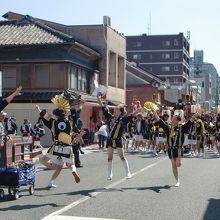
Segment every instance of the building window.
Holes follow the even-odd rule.
[[[82,88],[82,70],[80,69],[78,69],[78,90],[80,90],[81,92]]]
[[[170,71],[170,66],[162,66],[162,71],[166,72],[169,71]]]
[[[179,69],[178,65],[174,65],[174,71],[178,71]]]
[[[7,66],[6,68],[6,66],[2,68],[2,87],[5,88],[13,88],[13,90],[16,86],[16,67],[14,66]]]
[[[82,90],[83,92],[87,92],[87,75],[88,75],[86,71],[84,70],[82,70]]]
[[[70,81],[71,79],[70,86],[71,88],[77,90],[77,68],[72,66],[71,68],[71,72],[70,75],[71,73],[70,79],[71,77]]]
[[[179,53],[177,52],[174,53],[174,58],[177,59],[179,58]]]
[[[174,84],[179,82],[178,78],[173,78],[173,82]]]
[[[142,46],[142,42],[138,41],[136,42],[134,42],[133,45],[134,48],[141,47]]]
[[[170,59],[170,54],[168,53],[163,53],[162,55],[162,59]]]
[[[149,67],[149,71],[153,72],[153,68],[151,67]]]
[[[31,87],[32,76],[33,72],[32,65],[20,65],[20,80],[19,84],[22,85],[23,88],[31,88],[32,86]]]
[[[142,45],[142,43],[141,42],[137,42],[136,46],[139,47],[143,46]]]
[[[35,83],[34,83],[36,88],[49,88],[49,65],[44,65],[36,64],[35,67]]]
[[[66,66],[65,64],[50,64],[50,88],[61,89],[59,88],[64,88],[66,80],[67,73]]]
[[[205,84],[204,85],[204,81],[202,81],[202,88],[204,88]]]
[[[162,46],[170,46],[170,41],[162,41]]]
[[[133,54],[133,59],[137,60],[141,59],[141,55],[139,54]]]
[[[174,39],[174,46],[178,46],[179,44],[178,39]]]
[[[153,55],[151,53],[149,56],[149,59],[153,59]]]

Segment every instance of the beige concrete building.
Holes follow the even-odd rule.
[[[107,99],[114,100],[121,102],[125,102],[125,82],[126,82],[125,78],[126,76],[125,71],[126,49],[126,42],[125,37],[120,34],[107,25],[103,24],[104,25],[96,25],[72,26],[67,29],[67,33],[73,36],[78,40],[83,42],[84,44],[92,46],[94,49],[98,50],[102,57],[99,62],[99,83],[107,87],[108,90]]]

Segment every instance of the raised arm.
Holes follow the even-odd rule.
[[[21,93],[22,87],[23,86],[19,86],[14,92],[3,100],[0,104],[0,111],[2,111],[14,98],[15,97],[21,94],[20,91]]]
[[[156,110],[153,109],[151,110],[155,118],[157,123],[160,127],[164,129],[165,133],[169,134],[167,133],[169,133],[169,128],[170,130],[169,125],[166,124],[159,116],[156,111]]]
[[[101,94],[98,94],[97,97],[99,105],[103,108],[102,109],[103,113],[106,119],[108,120],[113,117],[113,116],[110,112],[107,106],[103,104]]]
[[[6,98],[6,100],[9,104],[14,98],[15,97],[19,95],[21,95],[21,93],[20,93],[22,89],[22,86],[19,86],[13,93]]]
[[[158,122],[160,119],[159,115],[157,114],[156,110],[153,109],[151,110],[153,114],[156,121]]]
[[[49,128],[50,129],[52,128],[52,124],[54,119],[52,118],[50,113],[48,113],[44,108],[42,111],[39,105],[36,105],[36,111],[37,109],[40,114],[40,117],[42,120],[45,126]]]

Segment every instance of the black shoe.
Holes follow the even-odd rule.
[[[80,151],[81,154],[85,154],[85,152],[81,150]]]
[[[84,166],[81,165],[76,165],[76,168],[80,168]]]

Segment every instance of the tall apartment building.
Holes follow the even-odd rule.
[[[190,46],[189,42],[185,36],[184,38],[183,32],[175,35],[148,35],[144,34],[135,36],[126,36],[127,48],[127,59],[130,61],[134,61],[138,63],[140,67],[148,71],[152,72],[166,82],[171,85],[177,86],[181,85],[187,81],[189,77],[189,52]]]
[[[191,69],[190,77],[196,79],[194,80],[199,81],[199,78],[203,78],[205,79],[209,78],[211,80],[203,80],[202,86],[202,90],[208,90],[203,94],[207,94],[206,95],[203,99],[210,104],[210,107],[214,107],[218,105],[219,98],[218,95],[218,73],[214,65],[210,63],[204,62],[204,54],[203,50],[195,50],[194,53],[194,57],[190,59],[190,63]]]

